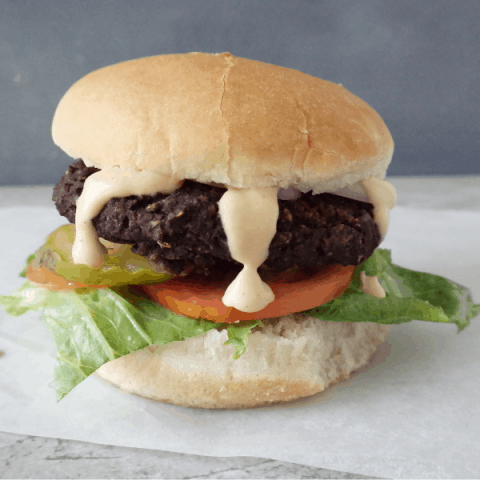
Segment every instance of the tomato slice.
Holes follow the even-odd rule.
[[[103,288],[107,285],[88,285],[77,282],[76,281],[68,280],[52,272],[44,267],[40,267],[34,268],[31,261],[26,268],[26,278],[38,286],[53,291],[72,290],[85,287]]]
[[[222,298],[229,283],[207,283],[203,284],[187,278],[181,279],[176,278],[161,284],[136,286],[145,292],[154,301],[176,313],[194,318],[199,317],[220,323],[232,323],[240,321],[277,317],[309,309],[327,303],[341,294],[349,285],[355,266],[348,266],[332,265],[313,277],[292,283],[278,282],[267,282],[275,295],[275,300],[260,311],[249,313],[240,311],[232,307],[225,306],[222,302]]]

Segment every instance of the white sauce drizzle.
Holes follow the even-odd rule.
[[[368,196],[370,203],[372,203],[374,207],[374,219],[378,226],[383,240],[388,230],[389,222],[389,212],[396,204],[396,191],[392,184],[387,181],[379,179],[375,177],[369,177],[369,178],[361,180],[361,184]]]
[[[278,199],[296,200],[302,193],[293,187],[286,189],[271,187],[244,189],[229,187],[218,203],[220,215],[232,257],[244,265],[242,271],[228,287],[222,299],[224,304],[245,312],[255,312],[261,310],[274,300],[274,295],[270,287],[262,281],[256,269],[266,260],[270,243],[276,232],[276,225],[279,212]],[[166,194],[172,193],[182,185],[183,181],[151,171],[138,171],[117,167],[103,168],[86,179],[82,194],[77,201],[76,224],[76,236],[72,251],[74,263],[99,267],[103,263],[102,256],[108,252],[100,242],[92,221],[110,199],[135,195],[150,195],[158,192]],[[388,229],[388,212],[396,205],[396,193],[394,187],[388,182],[372,176],[351,186],[332,193],[369,202],[374,205],[374,218],[379,227],[383,241]],[[362,271],[361,276],[362,285],[361,290],[365,293],[380,298],[385,297],[385,293],[376,276],[368,277]]]
[[[72,251],[73,260],[75,264],[84,264],[94,267],[99,267],[103,264],[102,256],[108,252],[100,242],[94,226],[92,220],[102,209],[110,199],[135,195],[150,195],[158,192],[166,194],[171,193],[180,187],[182,182],[170,176],[159,174],[153,171],[138,171],[116,167],[110,167],[101,170],[88,177],[85,182],[83,191],[76,204],[77,208],[75,217],[76,233]]]
[[[396,204],[397,197],[395,189],[392,184],[387,181],[376,178],[372,176],[366,179],[360,181],[361,185],[368,196],[368,201],[374,205],[374,219],[378,226],[381,234],[382,240],[385,238],[389,225],[389,212]],[[363,272],[361,272],[361,291],[378,298],[383,298],[387,295],[379,282],[378,276],[368,276]]]
[[[379,282],[378,276],[366,276],[365,272],[361,272],[360,275],[361,283],[362,281],[360,290],[365,293],[373,296],[379,298],[385,298],[386,294],[385,291]]]
[[[222,299],[224,304],[244,312],[255,312],[261,310],[274,300],[274,295],[270,287],[262,281],[257,271],[258,267],[266,260],[270,243],[276,232],[276,227],[279,211],[277,195],[279,189],[275,187],[253,188],[237,188],[229,187],[218,203],[220,215],[232,257],[244,265],[243,269],[228,287]]]

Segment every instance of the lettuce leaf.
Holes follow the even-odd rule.
[[[57,347],[57,363],[55,367],[55,386],[59,400],[86,378],[107,362],[152,345],[180,341],[203,334],[214,328],[227,328],[229,339],[225,344],[232,344],[235,350],[234,358],[239,358],[245,351],[251,330],[256,326],[262,326],[260,321],[242,322],[241,326],[234,324],[219,323],[177,315],[127,288],[117,291],[107,288],[98,289],[90,288],[71,291],[51,291],[40,288],[28,281],[10,296],[0,296],[0,302],[9,315],[18,316],[32,310],[43,309],[43,320],[52,333]]]
[[[480,304],[474,304],[470,293],[468,289],[452,281],[436,275],[410,270],[394,265],[391,260],[391,251],[383,249],[377,249],[369,259],[355,269],[350,286],[346,289],[342,295],[323,305],[304,312],[309,315],[323,320],[355,322],[372,322],[384,324],[397,324],[417,320],[445,323],[455,323],[460,331],[467,327],[471,319],[480,313]],[[365,294],[360,290],[361,286],[360,274],[363,270],[367,276],[378,276],[380,284],[386,292],[386,298],[378,298]]]
[[[75,237],[75,225],[69,224],[61,227],[50,234],[41,248],[35,252],[34,257],[30,256],[27,263],[32,262],[32,268],[43,267],[66,279],[89,285],[104,285],[113,286],[149,283],[161,283],[173,277],[157,268],[145,258],[132,252],[131,245],[121,245],[100,239],[109,252],[103,256],[103,265],[98,268],[73,263],[72,254],[72,248]]]
[[[28,268],[29,263],[33,261],[36,257],[36,254],[32,254],[28,256],[28,257],[23,268],[19,274],[20,277],[26,278],[27,266]]]
[[[77,385],[106,362],[155,344],[165,344],[204,334],[214,328],[227,329],[229,339],[226,343],[234,346],[234,359],[239,358],[245,351],[253,328],[262,325],[260,321],[241,322],[237,324],[220,324],[206,320],[189,318],[175,314],[146,298],[127,286],[97,289],[89,288],[66,291],[50,291],[39,287],[28,281],[12,295],[0,296],[0,303],[10,315],[21,315],[29,311],[42,309],[44,321],[52,333],[57,345],[57,363],[55,369],[55,381],[58,399],[62,398]],[[390,250],[377,249],[369,259],[355,269],[350,285],[343,294],[332,301],[302,313],[324,320],[394,324],[418,320],[456,324],[459,331],[463,330],[480,311],[480,304],[474,304],[468,289],[440,276],[409,270],[392,264]],[[370,296],[361,291],[361,271],[370,276],[377,275],[387,295],[383,299]]]

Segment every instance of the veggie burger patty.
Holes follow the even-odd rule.
[[[170,194],[132,196],[111,199],[95,218],[93,222],[99,236],[113,242],[132,245],[133,252],[146,257],[154,264],[174,275],[198,274],[213,277],[223,277],[238,273],[242,265],[231,257],[226,237],[218,211],[217,203],[225,192],[225,188],[203,184],[187,179],[181,188]],[[358,265],[370,257],[381,240],[379,229],[374,220],[372,204],[326,193],[313,195],[310,191],[293,200],[279,200],[279,214],[276,233],[270,245],[268,258],[260,268],[260,272],[276,274],[292,269],[310,272],[318,271],[331,264]],[[54,189],[53,199],[60,214],[75,224],[76,202],[83,190],[85,180],[100,169],[85,166],[83,160],[79,159],[71,164]]]

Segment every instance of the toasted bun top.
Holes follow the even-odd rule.
[[[82,158],[86,164],[98,167],[117,166],[152,170],[205,183],[213,182],[238,187],[279,186],[283,188],[295,186],[301,190],[318,192],[340,188],[372,175],[383,178],[393,153],[393,143],[390,133],[379,115],[366,103],[339,85],[313,77],[295,70],[237,57],[227,53],[217,54],[192,53],[148,57],[121,63],[94,71],[75,83],[63,97],[55,113],[52,129],[54,142],[74,158]]]

